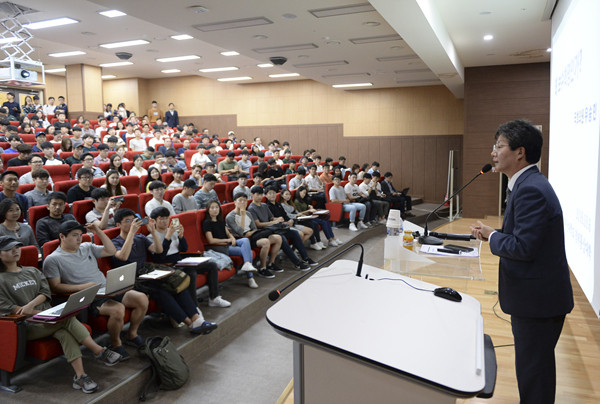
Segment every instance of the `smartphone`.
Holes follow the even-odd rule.
[[[176,227],[180,226],[180,223],[179,218],[172,218],[172,225],[174,226],[178,226]]]
[[[116,197],[113,197],[112,200],[115,200],[113,201],[118,202],[123,203],[125,199],[124,200],[124,196],[120,196]]]
[[[140,220],[142,221],[142,225],[147,225],[149,223],[149,219],[147,217],[143,218],[139,215],[141,214],[136,214],[135,217]]]

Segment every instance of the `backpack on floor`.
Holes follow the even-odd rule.
[[[183,386],[189,378],[189,369],[183,358],[168,337],[150,337],[146,339],[145,343],[140,349],[140,353],[150,358],[152,374],[150,379],[142,391],[139,397],[140,401],[145,401],[148,395],[148,391],[151,385],[158,379],[159,383],[159,389],[168,390],[174,390]]]

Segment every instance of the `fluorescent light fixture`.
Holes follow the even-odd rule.
[[[231,66],[233,67],[229,67],[211,68],[199,69],[200,72],[206,73],[217,72],[230,71],[234,71],[240,69],[237,67],[235,67]]]
[[[366,87],[374,85],[371,83],[354,83],[352,84],[342,84],[334,85],[331,87],[338,88],[343,88],[362,87]]]
[[[165,63],[169,62],[184,61],[189,60],[200,59],[200,56],[194,55],[186,55],[184,56],[173,57],[165,58],[160,58],[156,59],[156,61]]]
[[[106,63],[98,65],[101,67],[116,67],[120,66],[133,65],[133,63],[131,62],[115,62],[111,63]]]
[[[161,70],[162,73],[178,73],[182,71],[179,69],[167,69],[165,70]]]
[[[338,60],[334,61],[316,62],[310,63],[294,64],[294,67],[299,68],[325,67],[334,66],[345,65],[349,64],[349,62],[344,60]]]
[[[66,70],[66,68],[56,68],[52,69],[47,69],[46,68],[45,73],[54,73],[65,72]]]
[[[253,77],[245,76],[243,77],[238,77],[224,78],[220,78],[216,80],[223,82],[234,81],[236,81],[251,80],[252,78]]]
[[[295,77],[300,76],[300,74],[296,73],[286,73],[284,74],[273,74],[268,76],[271,78],[278,78]]]
[[[130,41],[118,42],[103,44],[98,45],[101,47],[110,49],[124,47],[140,45],[148,44],[149,42],[150,41],[142,40],[132,40]]]
[[[410,55],[397,56],[387,57],[377,57],[376,60],[380,62],[397,61],[405,61],[409,60],[418,59],[418,56],[414,54],[410,54]]]
[[[248,27],[264,25],[273,24],[273,22],[265,17],[256,17],[250,18],[236,20],[224,21],[215,23],[201,24],[193,25],[193,27],[203,32],[206,32],[231,29]]]
[[[262,64],[258,64],[257,67],[262,68],[269,68],[274,66],[273,64],[269,63],[266,63]]]
[[[31,23],[24,25],[25,28],[34,30],[59,26],[71,24],[80,22],[79,21],[71,18],[65,17],[60,18],[41,21]]]
[[[181,34],[179,35],[172,35],[171,38],[177,40],[186,40],[193,39],[194,37],[190,35],[185,34]]]
[[[220,52],[221,55],[226,56],[238,56],[239,54],[238,52],[234,51],[223,51],[225,52]]]
[[[12,36],[14,37],[10,37],[0,38],[0,44],[5,44],[14,42],[21,41],[21,38]]]
[[[494,37],[493,35],[489,34],[486,35],[482,38],[486,41],[489,41],[493,39]]]
[[[313,43],[306,43],[304,44],[300,44],[281,46],[272,47],[260,48],[253,49],[254,52],[259,53],[275,53],[280,52],[293,51],[309,49],[315,49],[319,47]]]
[[[66,57],[80,55],[85,55],[86,53],[87,52],[79,51],[68,51],[66,52],[61,52],[48,54],[48,56],[55,57]]]
[[[102,74],[101,79],[109,79],[116,78],[116,76],[114,75],[103,75]]]
[[[114,10],[109,10],[98,12],[100,14],[106,17],[113,18],[127,15],[127,14],[118,10],[112,9]]]
[[[393,35],[376,36],[372,37],[352,38],[348,40],[354,44],[365,44],[392,41],[402,40],[402,36],[395,34],[391,34]]]
[[[361,4],[357,4],[337,7],[309,10],[308,11],[316,17],[319,18],[351,14],[368,12],[375,11],[372,5],[368,3]]]

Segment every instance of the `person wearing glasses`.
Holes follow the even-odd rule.
[[[76,178],[78,179],[78,184],[70,188],[67,193],[67,199],[68,203],[72,203],[75,201],[80,200],[91,199],[91,193],[96,188],[91,185],[93,177],[92,171],[88,168],[82,166],[77,172]]]
[[[94,165],[94,158],[92,154],[90,153],[85,153],[81,156],[81,160],[83,167],[81,168],[86,168],[92,172],[92,174],[93,178],[104,177],[105,177],[105,173],[98,167]],[[78,179],[78,175],[79,171],[78,171],[75,179]]]
[[[43,169],[43,160],[41,156],[37,155],[31,155],[29,161],[28,165],[31,167],[31,171],[22,175],[19,179],[19,185],[28,184],[34,184],[34,174],[39,171]],[[53,185],[52,179],[49,175],[48,179],[49,183]]]

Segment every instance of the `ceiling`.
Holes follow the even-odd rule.
[[[61,0],[57,1],[17,0],[13,2],[37,11],[25,15],[32,22],[67,16],[80,21],[74,24],[30,31],[35,38],[29,42],[35,50],[29,57],[42,61],[47,69],[82,63],[94,65],[119,61],[114,52],[131,52],[133,65],[103,68],[103,73],[123,78],[135,77],[146,78],[199,75],[213,79],[246,76],[253,79],[235,83],[250,83],[310,79],[326,84],[372,83],[371,89],[445,84],[457,97],[463,97],[464,67],[549,61],[550,29],[549,13],[557,0],[358,0],[176,0],[172,1],[144,0]],[[101,48],[99,44],[144,38],[149,44],[113,49]],[[271,56],[285,56],[288,62],[281,66],[260,69],[257,64],[268,63]],[[196,54],[200,59],[177,62],[161,63],[155,59]],[[85,55],[60,58],[50,57],[48,53],[82,50]],[[123,11],[127,16],[107,18],[97,12],[112,9]],[[236,66],[236,71],[201,73],[198,69]],[[270,78],[269,74],[299,73],[295,78]],[[178,34],[190,34],[194,39],[180,41],[169,38]],[[233,21],[239,25],[262,24],[235,28],[216,24]],[[239,56],[221,56],[220,51],[239,51]],[[341,11],[363,11],[324,17]],[[484,34],[495,35],[492,41],[483,41]],[[180,69],[179,73],[161,73],[166,69]]]

